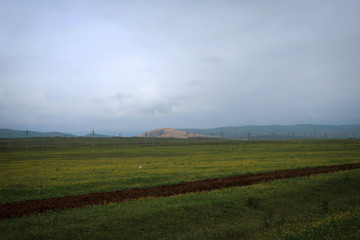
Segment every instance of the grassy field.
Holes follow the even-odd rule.
[[[66,239],[199,239],[280,239],[319,239],[319,236],[327,236],[331,239],[358,239],[360,232],[360,170],[269,182],[243,188],[232,188],[205,193],[200,193],[156,199],[144,199],[135,201],[60,212],[53,212],[1,221],[0,239],[47,239],[51,238]],[[360,140],[266,141],[188,140],[156,139],[153,144],[151,139],[95,139],[95,146],[92,139],[67,139],[63,138],[45,139],[29,139],[28,151],[26,147],[26,139],[12,140],[10,149],[6,139],[0,141],[0,199],[1,203],[34,199],[153,186],[249,173],[314,166],[339,164],[360,162]]]

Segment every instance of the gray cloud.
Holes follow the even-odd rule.
[[[188,85],[193,86],[199,85],[202,84],[203,81],[196,79],[192,79],[194,80],[189,81]]]
[[[215,127],[227,125],[320,123],[331,124],[351,124],[360,122],[360,97],[358,93],[360,87],[358,63],[360,59],[359,1],[299,1],[293,2],[274,1],[270,3],[251,1],[228,1],[220,3],[216,1],[168,1],[136,2],[70,1],[55,2],[33,1],[2,1],[0,9],[0,101],[1,127],[24,128],[44,130],[92,129],[94,124],[107,131],[117,128],[120,121],[125,129],[167,127]]]
[[[203,57],[202,60],[207,63],[221,63],[225,61],[221,58],[219,57]]]
[[[156,115],[161,114],[168,114],[172,112],[172,108],[173,108],[172,104],[165,102],[161,102],[163,103],[156,103],[150,106],[148,106],[142,109],[142,113],[148,114],[152,114]]]

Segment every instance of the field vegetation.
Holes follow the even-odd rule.
[[[220,190],[182,195],[165,198],[147,198],[134,201],[56,212],[50,212],[2,221],[0,225],[0,239],[145,239],[293,239],[327,239],[358,239],[360,235],[360,170],[342,172],[268,182],[246,187],[237,187]],[[166,139],[112,138],[102,139],[80,138],[29,138],[12,140],[10,149],[8,139],[0,140],[0,202],[2,203],[89,193],[147,187],[250,173],[318,166],[360,162],[360,140],[304,140],[282,141],[240,141],[216,139],[208,140],[193,139],[187,140]]]

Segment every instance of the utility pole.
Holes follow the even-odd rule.
[[[145,138],[146,138],[145,142],[145,146],[147,146],[148,134],[148,132],[145,132]]]
[[[26,148],[27,146],[27,152],[28,150],[29,145],[28,142],[28,134],[29,132],[27,128],[26,132],[26,136],[27,140],[26,141],[27,143]]]
[[[121,139],[121,133],[119,132],[118,136],[119,134],[119,142],[120,148],[122,144]],[[116,139],[116,136],[115,137]]]

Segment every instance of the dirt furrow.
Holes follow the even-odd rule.
[[[193,182],[185,182],[174,185],[164,185],[147,188],[138,188],[127,190],[110,192],[94,193],[83,195],[35,200],[29,200],[25,201],[0,204],[0,218],[5,219],[27,215],[33,213],[41,213],[47,211],[55,211],[72,208],[77,208],[102,204],[133,200],[146,197],[163,197],[194,192],[207,191],[236,186],[247,186],[261,182],[279,179],[308,176],[316,174],[355,169],[360,168],[360,163],[351,164],[324,166],[303,168],[299,169],[275,171],[264,173],[259,173],[220,178],[210,179]]]

